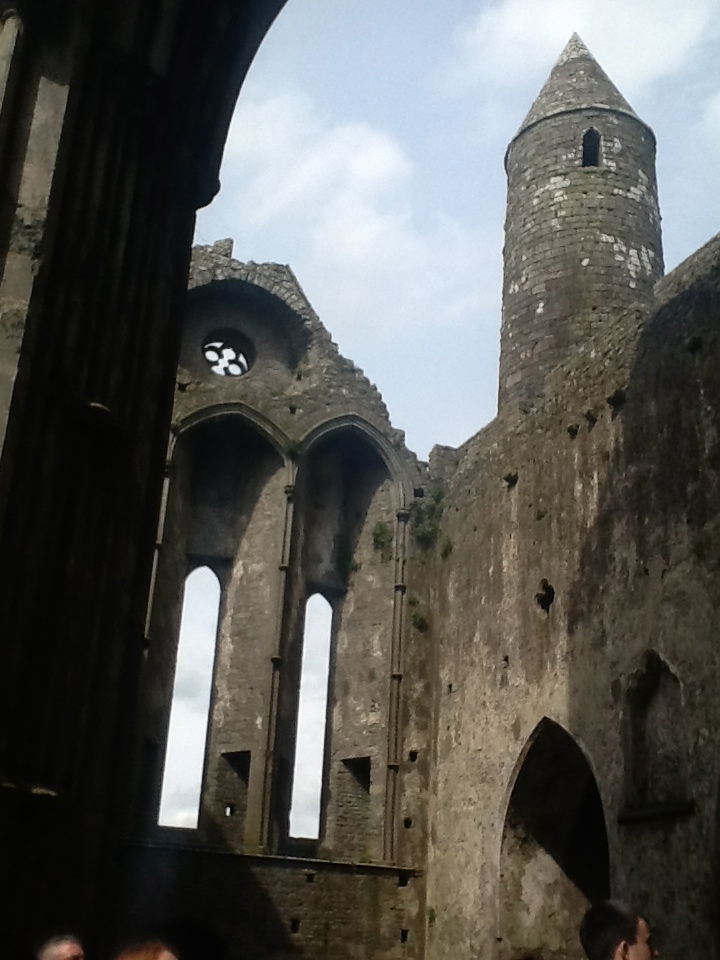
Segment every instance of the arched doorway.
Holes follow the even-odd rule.
[[[589,902],[610,896],[608,843],[602,803],[595,778],[587,760],[575,741],[559,724],[544,718],[531,736],[514,783],[504,823],[501,853],[500,890],[500,956],[509,958],[530,957],[576,957],[579,949],[577,933],[579,921]]]

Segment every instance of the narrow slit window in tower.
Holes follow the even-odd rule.
[[[182,611],[158,823],[165,826],[197,828],[199,814],[212,682],[213,667],[220,602],[220,584],[215,574],[206,566],[191,572],[186,580]]]
[[[582,167],[596,167],[600,165],[600,152],[601,136],[599,132],[593,128],[589,128],[583,135],[582,150]]]
[[[290,814],[290,836],[319,839],[328,691],[332,621],[332,609],[328,601],[318,593],[308,599],[306,606],[297,725],[296,748]]]

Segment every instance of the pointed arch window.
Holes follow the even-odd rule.
[[[180,629],[158,824],[196,829],[198,823],[209,716],[214,660],[221,594],[219,579],[209,567],[200,567],[192,571],[186,578]]]
[[[583,134],[582,149],[582,167],[598,167],[600,163],[601,134],[595,129],[591,127]]]
[[[318,839],[320,835],[321,806],[323,781],[332,626],[332,606],[321,594],[315,593],[306,602],[295,756],[290,813],[290,837]]]

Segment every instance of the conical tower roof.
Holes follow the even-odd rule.
[[[594,58],[577,33],[573,33],[551,72],[547,80],[518,131],[518,135],[525,129],[541,120],[558,113],[586,108],[597,107],[622,112],[640,120],[637,115]]]

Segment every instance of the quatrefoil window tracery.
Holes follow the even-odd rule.
[[[250,368],[250,364],[245,353],[237,346],[222,338],[212,338],[203,344],[203,355],[212,372],[219,376],[240,377],[246,374]]]

